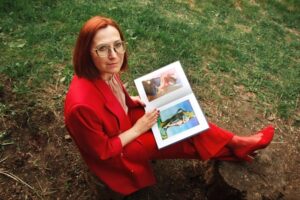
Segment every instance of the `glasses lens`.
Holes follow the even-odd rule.
[[[96,52],[99,57],[106,57],[107,55],[107,53],[110,47],[107,45],[101,45],[97,47],[96,48]]]
[[[121,42],[116,42],[114,45],[114,50],[118,53],[124,53],[125,51],[125,45],[123,41]]]

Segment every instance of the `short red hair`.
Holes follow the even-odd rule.
[[[95,79],[99,77],[99,72],[94,63],[93,62],[90,52],[91,46],[95,35],[99,29],[105,28],[109,25],[115,27],[118,31],[120,35],[122,41],[126,41],[121,30],[117,23],[112,19],[100,16],[94,16],[85,23],[81,29],[79,34],[73,54],[73,64],[75,72],[78,77],[83,77],[89,79]],[[128,66],[127,52],[125,52],[124,57],[123,63],[121,67],[121,71],[124,71]]]

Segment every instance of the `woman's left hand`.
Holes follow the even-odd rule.
[[[131,99],[135,102],[136,102],[142,106],[145,107],[146,106],[144,102],[142,101],[141,100],[139,96],[131,96]]]

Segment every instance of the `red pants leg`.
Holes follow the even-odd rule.
[[[209,123],[210,128],[207,130],[197,135],[182,141],[159,150],[157,147],[153,133],[150,131],[144,134],[137,138],[137,139],[144,147],[147,151],[150,159],[174,159],[178,158],[183,159],[197,159],[206,160],[222,156],[219,152],[223,151],[227,143],[232,139],[233,135],[231,132],[222,129],[211,123]],[[132,123],[136,123],[134,122],[141,117],[144,113],[143,109],[134,109],[129,113]]]

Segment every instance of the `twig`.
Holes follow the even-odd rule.
[[[2,146],[11,145],[15,143],[13,142],[4,142],[0,144]]]
[[[4,162],[7,158],[8,159],[9,156],[6,157],[1,160],[0,159],[0,163]]]
[[[57,192],[55,190],[53,191],[47,191],[47,189],[43,189],[40,183],[40,182],[36,176],[35,178],[39,186],[40,190],[42,193],[41,195],[43,196],[50,195]]]
[[[272,140],[271,144],[283,144],[288,142],[273,142]]]
[[[15,175],[12,174],[3,170],[4,169],[0,169],[0,174],[1,174],[13,179],[14,180],[19,182],[23,184],[33,190],[35,190],[35,189],[20,178]]]

